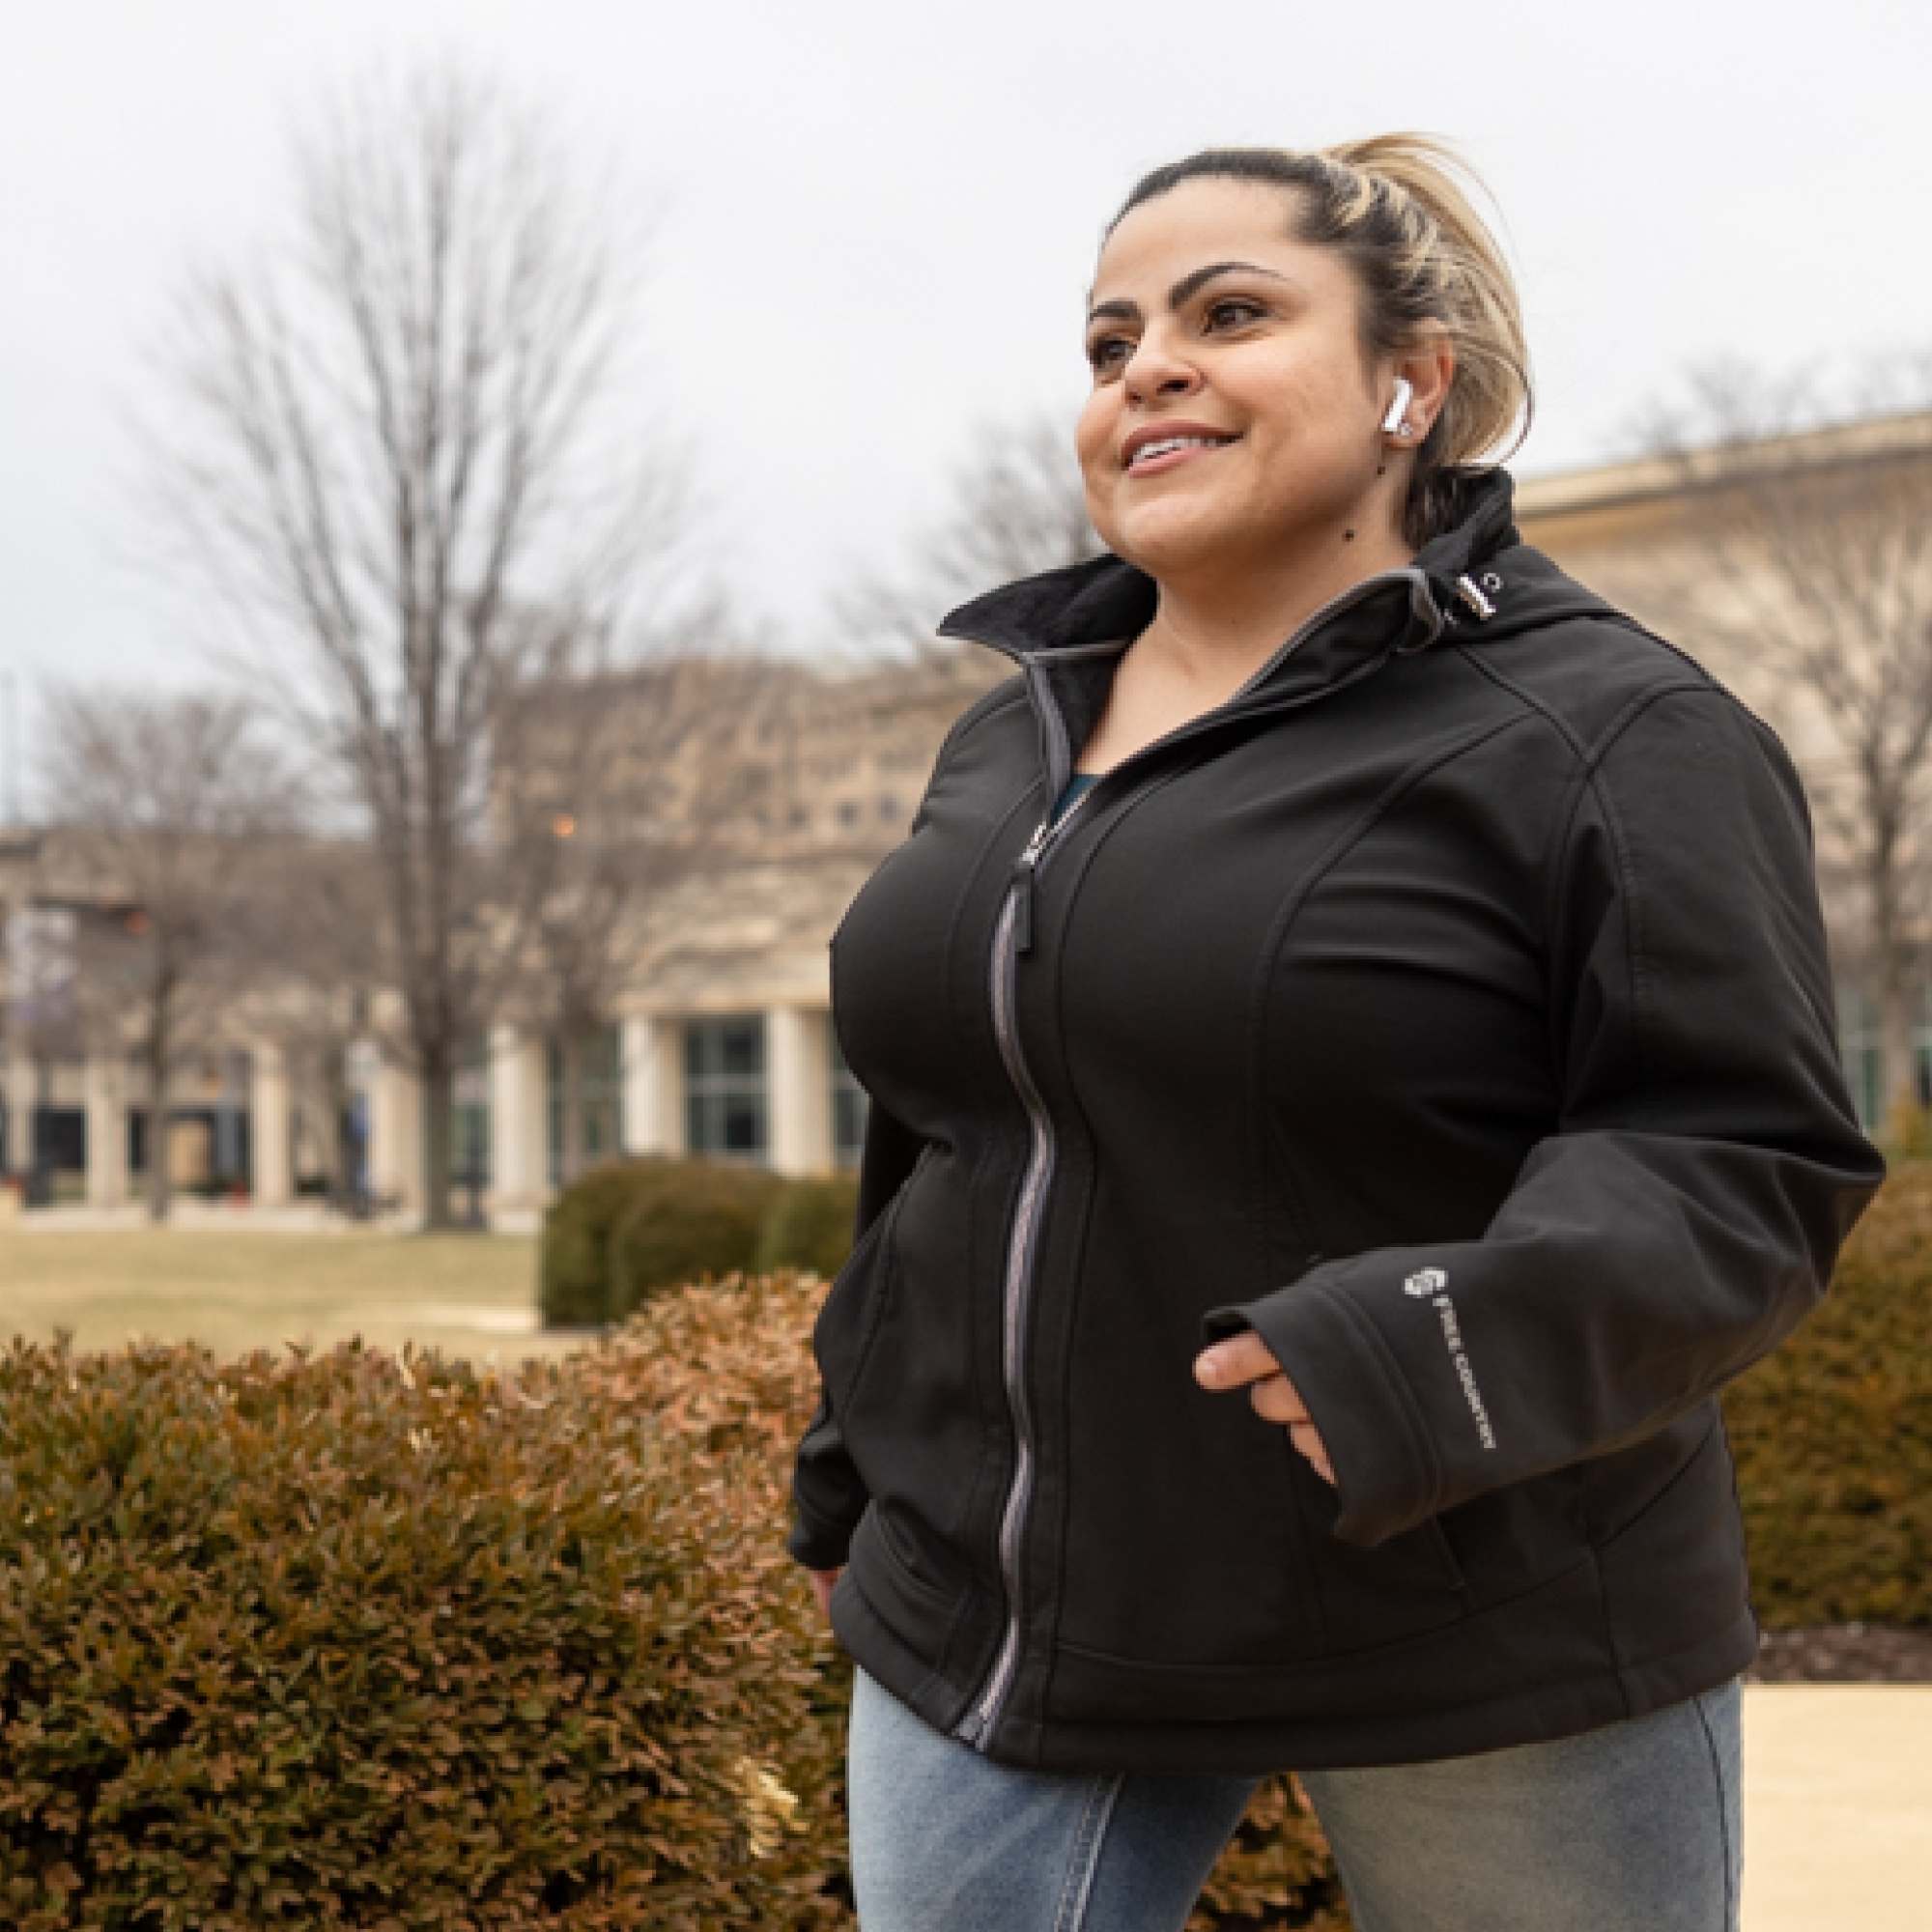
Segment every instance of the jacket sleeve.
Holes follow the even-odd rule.
[[[1802,787],[1776,740],[1719,688],[1696,686],[1650,698],[1587,759],[1570,823],[1553,841],[1548,962],[1551,1047],[1563,1102],[1558,1130],[1535,1147],[1481,1239],[1371,1252],[1321,1265],[1292,1287],[1208,1318],[1212,1332],[1259,1331],[1303,1396],[1337,1471],[1342,1540],[1370,1547],[1461,1501],[1634,1443],[1707,1399],[1788,1334],[1822,1295],[1842,1240],[1883,1179],[1883,1163],[1857,1127],[1835,1050],[1832,989]]]
[[[847,1451],[828,1395],[821,1391],[818,1408],[800,1444],[794,1469],[795,1522],[787,1541],[788,1553],[813,1571],[842,1568],[851,1539],[869,1502],[864,1482]],[[908,1179],[924,1145],[923,1140],[872,1100],[868,1108],[861,1163],[854,1246]]]

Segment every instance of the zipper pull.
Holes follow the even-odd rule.
[[[1040,825],[1014,863],[1011,884],[1015,897],[1013,929],[1015,952],[1023,954],[1032,951],[1033,940],[1035,871],[1051,828],[1049,821]]]

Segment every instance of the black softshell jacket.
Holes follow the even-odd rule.
[[[970,709],[946,741],[911,833],[856,897],[833,942],[836,1027],[871,1099],[857,1244],[815,1336],[826,1400],[799,1453],[792,1554],[816,1569],[845,1565],[833,1618],[858,1662],[931,1722],[1009,1764],[1047,1768],[1250,1771],[1418,1761],[1575,1734],[1717,1686],[1748,1664],[1756,1639],[1719,1392],[1811,1309],[1883,1167],[1857,1126],[1834,1051],[1833,1002],[1802,788],[1777,740],[1702,669],[1579,587],[1516,537],[1500,472],[1470,489],[1460,527],[1323,610],[1234,698],[1118,765],[1042,835],[1125,644],[1152,615],[1152,583],[1114,557],[1017,583],[968,606],[946,628],[1012,655],[1022,671]],[[1241,1395],[1207,1395],[1190,1371],[1205,1341],[1251,1326],[1307,1400],[1339,1476],[1329,1488]]]

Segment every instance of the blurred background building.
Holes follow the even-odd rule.
[[[492,970],[489,1020],[465,1042],[452,1121],[454,1210],[520,1226],[577,1170],[619,1153],[709,1153],[802,1175],[855,1163],[866,1106],[830,1026],[827,945],[845,904],[904,833],[948,726],[1011,667],[978,647],[931,644],[895,659],[835,669],[752,657],[696,657],[529,688],[499,721],[487,840],[502,861],[476,950]],[[1932,633],[1932,591],[1920,569],[1932,520],[1932,417],[1912,413],[1842,428],[1742,439],[1529,482],[1519,494],[1525,537],[1705,662],[1785,735],[1814,797],[1848,1066],[1866,1121],[1883,1119],[1887,934],[1902,951],[1912,1096],[1932,1094],[1919,902],[1908,890],[1923,860],[1913,819],[1932,758],[1932,692],[1909,668]],[[150,916],[116,846],[76,831],[12,829],[0,840],[7,983],[0,1068],[0,1154],[32,1199],[131,1205],[157,1160],[181,1193],[276,1211],[311,1199],[358,1211],[422,1213],[422,1100],[393,986],[368,977],[355,894],[328,865],[360,863],[358,844],[248,835],[219,861],[270,914],[274,942],[206,956],[217,998],[182,1029],[182,1048],[158,1095],[133,1035],[134,1000],[109,999],[106,1025],[86,995]],[[1901,874],[1896,905],[1874,923],[1885,863]],[[1888,850],[1871,828],[1889,810],[1901,818]],[[304,923],[319,895],[332,908],[321,931]]]

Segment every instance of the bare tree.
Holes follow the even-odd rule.
[[[529,689],[501,708],[493,737],[493,847],[500,872],[503,1007],[530,1030],[555,1040],[559,1058],[560,1179],[571,1182],[584,1168],[587,1049],[636,971],[642,923],[658,896],[731,853],[745,829],[747,800],[760,775],[740,753],[739,736],[769,711],[774,668],[753,659],[725,660],[706,650],[671,657],[617,674]]]
[[[248,898],[261,872],[264,839],[287,827],[296,803],[295,786],[247,706],[236,699],[67,693],[51,693],[45,707],[44,794],[59,805],[59,828],[86,847],[87,868],[112,888],[98,905],[76,909],[71,935],[74,1019],[99,1050],[117,1055],[132,1045],[148,1083],[147,1198],[153,1218],[166,1218],[172,1186],[166,1151],[166,1110],[176,1065],[217,1004],[233,995],[248,963],[242,943]]]
[[[301,151],[293,239],[250,270],[207,274],[191,287],[167,361],[180,412],[156,438],[156,494],[192,580],[224,594],[274,668],[271,682],[308,737],[346,770],[377,847],[384,885],[384,966],[407,1012],[407,1055],[422,1083],[427,1222],[448,1223],[453,1080],[464,1049],[486,1026],[490,865],[485,843],[488,725],[509,692],[580,670],[617,636],[619,611],[647,562],[661,562],[675,519],[665,461],[641,464],[610,434],[635,283],[606,202],[578,190],[566,154],[541,122],[461,71],[439,66],[395,88],[370,87]]]
[[[924,537],[901,571],[866,577],[840,600],[838,613],[846,635],[872,645],[924,651],[940,619],[960,602],[1002,583],[1097,556],[1103,549],[1090,523],[1069,427],[1054,417],[1039,415],[981,426],[973,439],[974,456],[953,474],[952,505],[939,526]]]
[[[1886,1112],[1918,1100],[1916,1028],[1923,981],[1926,867],[1932,856],[1932,415],[1922,384],[1908,409],[1836,422],[1811,386],[1735,369],[1694,377],[1680,404],[1658,415],[1646,439],[1675,472],[1685,509],[1676,567],[1661,557],[1651,595],[1722,657],[1723,665],[1789,736],[1804,767],[1822,832],[1822,870],[1857,907],[1852,962],[1869,986],[1879,1017]]]

